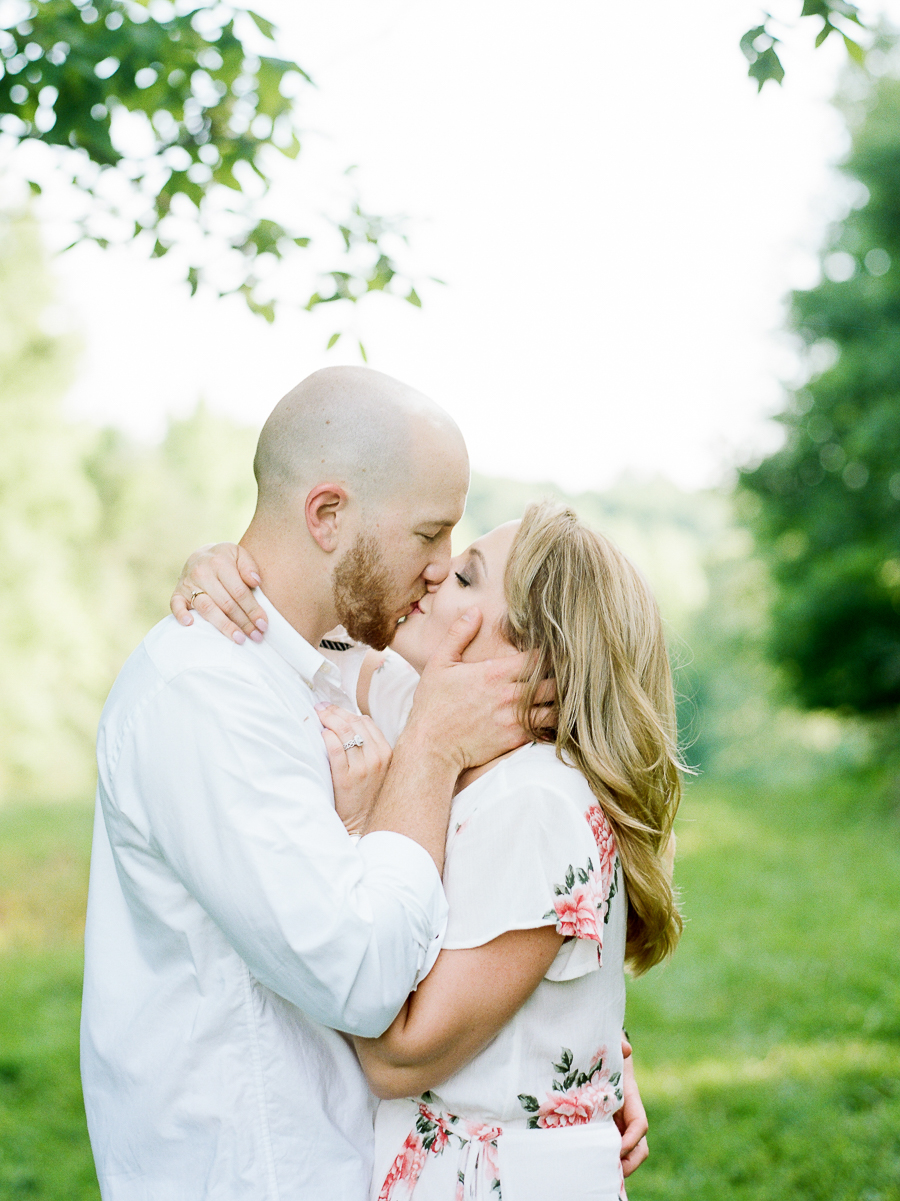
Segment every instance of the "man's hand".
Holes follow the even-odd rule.
[[[622,1083],[624,1100],[623,1106],[613,1115],[622,1137],[621,1156],[623,1173],[626,1178],[637,1169],[646,1159],[649,1153],[646,1136],[649,1127],[646,1114],[634,1074],[632,1051],[630,1043],[623,1037],[622,1044],[624,1058]]]
[[[203,547],[192,554],[183,567],[181,577],[170,600],[171,611],[182,625],[191,625],[193,620],[190,610],[195,610],[219,631],[239,644],[249,638],[260,642],[267,629],[266,615],[253,596],[251,589],[261,584],[257,564],[247,550],[236,544],[222,543]]]
[[[525,743],[527,736],[519,723],[517,712],[522,686],[519,682],[528,670],[528,656],[516,653],[479,663],[462,663],[462,654],[479,629],[482,617],[475,607],[456,620],[427,665],[416,690],[412,713],[394,748],[392,764],[363,833],[393,830],[417,841],[433,858],[438,871],[442,873],[448,820],[453,791],[461,773],[471,766],[481,765]],[[555,686],[548,680],[537,699],[539,707],[555,698]]]
[[[520,723],[518,710],[523,687],[520,681],[527,677],[530,663],[529,654],[510,651],[509,655],[474,663],[464,663],[461,655],[477,633],[483,617],[477,608],[471,608],[454,622],[425,668],[415,694],[414,704],[406,728],[406,736],[453,760],[459,774],[471,767],[479,766],[524,744],[528,738]],[[547,680],[540,688],[536,701],[541,709],[555,700],[555,684]]]

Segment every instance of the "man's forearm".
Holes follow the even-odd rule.
[[[420,844],[434,859],[438,872],[442,872],[450,808],[460,768],[454,755],[436,747],[433,740],[417,734],[416,725],[411,723],[402,733],[396,745],[385,781],[363,831],[363,835],[377,831],[392,831],[405,835]]]

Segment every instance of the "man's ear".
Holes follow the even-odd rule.
[[[308,493],[305,505],[305,517],[310,534],[323,551],[330,553],[337,548],[341,515],[349,500],[346,492],[340,485],[329,483],[317,485]]]

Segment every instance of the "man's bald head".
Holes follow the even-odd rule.
[[[315,484],[327,481],[342,485],[363,507],[385,501],[393,494],[405,494],[421,473],[420,451],[444,444],[450,456],[466,456],[462,436],[449,415],[427,397],[392,377],[364,367],[333,367],[314,372],[281,399],[266,422],[259,439],[254,465],[259,492],[258,511],[278,512],[289,498],[308,492]]]

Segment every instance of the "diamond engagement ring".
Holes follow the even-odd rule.
[[[187,603],[188,609],[191,609],[197,596],[207,593],[203,589],[195,588],[191,593]]]
[[[346,751],[354,747],[362,747],[364,743],[363,737],[357,734],[355,737],[342,744],[343,749]]]

